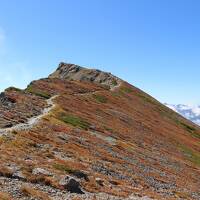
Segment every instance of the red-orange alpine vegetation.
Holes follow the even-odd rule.
[[[51,200],[76,199],[117,199],[136,199],[189,199],[200,200],[200,127],[182,117],[139,89],[116,77],[111,74],[98,70],[88,69],[72,64],[60,63],[58,69],[47,78],[34,81],[24,90],[11,87],[0,94],[0,199],[20,199],[24,200],[33,199]]]

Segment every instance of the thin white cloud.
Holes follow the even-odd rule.
[[[200,116],[200,107],[198,106],[194,106],[192,109],[192,111],[196,116]]]

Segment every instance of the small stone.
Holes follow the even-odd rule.
[[[26,178],[21,171],[15,171],[17,172],[13,173],[12,177],[13,175],[13,177],[21,180],[25,180]]]
[[[95,179],[97,183],[101,186],[104,186],[104,182],[101,178],[97,178]]]

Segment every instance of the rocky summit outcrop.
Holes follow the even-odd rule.
[[[56,71],[47,78],[31,82],[24,91],[13,87],[7,89],[0,96],[0,199],[25,200],[78,200],[82,199],[89,200],[146,200],[155,199],[160,200],[189,199],[200,200],[200,131],[199,127],[179,115],[139,89],[108,73],[84,68],[75,65],[61,63]]]
[[[72,80],[85,81],[97,83],[102,84],[111,88],[112,88],[119,84],[120,83],[120,79],[110,73],[99,71],[101,70],[93,69],[88,69],[77,65],[64,63],[60,63],[59,66],[56,71],[49,76],[49,78],[56,78],[68,80]]]

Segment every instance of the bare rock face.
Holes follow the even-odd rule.
[[[11,98],[10,98],[7,96],[6,95],[3,91],[0,95],[0,103],[1,103],[7,106],[12,105],[10,104],[15,103],[15,100]]]
[[[77,65],[64,63],[60,63],[56,71],[49,76],[49,78],[56,78],[68,80],[75,80],[92,82],[102,84],[110,87],[110,88],[114,87],[119,84],[120,79],[116,77],[110,73],[99,71],[101,70],[92,69],[88,69]]]

